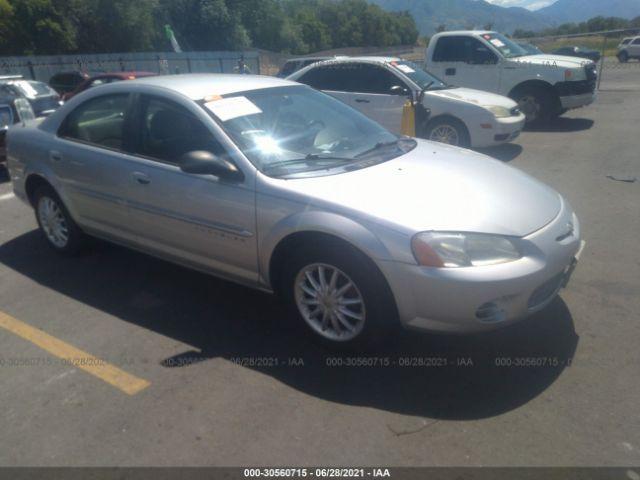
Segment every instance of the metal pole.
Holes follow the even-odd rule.
[[[603,35],[603,41],[601,54],[600,65],[600,71],[598,77],[597,89],[600,90],[600,85],[602,80],[604,68],[605,51],[607,38],[605,33],[605,35]]]

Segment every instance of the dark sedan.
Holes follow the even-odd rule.
[[[65,101],[82,92],[90,88],[101,85],[116,82],[118,81],[131,80],[144,77],[156,76],[156,73],[141,71],[124,71],[122,72],[112,72],[99,74],[87,79],[76,87],[72,92],[67,93],[62,97]]]
[[[599,61],[601,57],[601,53],[596,50],[578,46],[567,46],[556,49],[552,52],[553,54],[569,56],[584,58],[589,59],[595,62]]]

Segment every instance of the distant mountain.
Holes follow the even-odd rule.
[[[370,0],[388,11],[409,11],[413,16],[422,35],[429,35],[434,34],[439,25],[446,25],[446,30],[463,29],[473,26],[477,28],[482,28],[488,24],[492,24],[492,28],[501,32],[510,33],[517,28],[536,31],[555,26],[557,22],[543,14],[518,7],[504,8],[487,2],[483,0]],[[580,1],[592,1],[590,0],[576,0]]]
[[[536,13],[553,18],[558,23],[577,22],[584,21],[596,16],[603,16],[608,17],[613,16],[631,19],[640,15],[640,0],[558,0],[557,2],[549,6],[536,11]]]

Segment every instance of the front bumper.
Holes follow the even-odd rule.
[[[597,95],[594,91],[594,93],[583,94],[579,95],[563,96],[560,97],[560,101],[563,109],[571,109],[580,108],[591,104],[597,99]]]
[[[541,229],[518,240],[524,257],[517,261],[493,266],[450,269],[440,269],[387,261],[382,267],[388,279],[395,297],[402,323],[404,327],[439,332],[465,333],[491,330],[514,323],[542,309],[553,301],[560,289],[565,286],[575,266],[576,258],[583,245],[580,239],[579,224],[570,207],[563,201],[561,211],[553,221]]]
[[[491,124],[491,128],[479,127],[475,135],[472,135],[472,147],[487,147],[494,146],[509,142],[518,137],[524,127],[526,117],[521,113],[510,117],[500,118],[495,118]]]

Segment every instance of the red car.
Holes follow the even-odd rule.
[[[124,72],[119,72],[103,73],[92,77],[79,84],[76,89],[63,95],[62,99],[66,101],[85,90],[93,87],[118,81],[128,80],[132,80],[139,78],[153,76],[157,76],[158,74],[150,72],[138,71],[128,71]]]

